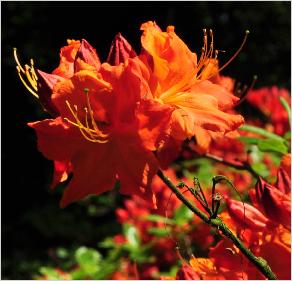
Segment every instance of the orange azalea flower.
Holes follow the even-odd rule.
[[[99,194],[113,188],[117,178],[121,183],[120,192],[124,194],[135,194],[155,201],[150,186],[152,178],[156,173],[158,168],[158,163],[152,151],[156,149],[161,143],[167,137],[172,109],[166,106],[162,107],[149,100],[144,100],[140,98],[148,95],[148,84],[144,81],[142,73],[145,67],[138,58],[129,58],[122,64],[113,67],[107,63],[101,64],[95,51],[86,41],[69,41],[69,45],[61,49],[61,61],[59,67],[51,74],[39,72],[40,79],[50,92],[47,97],[47,104],[54,108],[56,119],[49,119],[28,124],[37,131],[39,149],[47,158],[55,161],[56,170],[53,184],[64,180],[69,172],[73,170],[73,178],[63,194],[61,205],[63,207],[90,194]]]
[[[196,137],[197,144],[201,151],[206,151],[212,139],[226,134],[233,131],[243,123],[243,117],[239,115],[234,115],[223,112],[231,107],[239,100],[225,88],[213,83],[208,80],[213,74],[212,72],[213,68],[208,67],[216,57],[216,53],[213,49],[213,35],[210,30],[211,42],[209,50],[207,32],[204,33],[204,50],[198,62],[196,54],[191,52],[181,39],[175,34],[173,26],[169,26],[166,32],[162,32],[158,26],[153,22],[146,22],[141,27],[143,34],[141,39],[144,52],[140,57],[149,68],[148,82],[154,100],[162,104],[170,105],[174,110],[172,114],[172,127],[171,136],[178,140],[183,140],[187,138]]]

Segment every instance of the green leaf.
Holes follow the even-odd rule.
[[[289,140],[291,139],[291,131],[289,131],[284,134],[284,139]]]
[[[167,236],[170,232],[170,229],[168,228],[159,228],[151,227],[153,228],[148,228],[147,231],[148,233],[159,237],[163,237]]]
[[[188,222],[192,219],[194,215],[185,205],[181,205],[180,207],[175,210],[174,215],[174,221],[179,225],[181,225]]]
[[[247,144],[257,144],[259,140],[258,138],[246,137],[242,136],[238,138],[239,140]]]
[[[263,136],[267,137],[267,138],[284,142],[286,141],[281,137],[273,133],[267,131],[261,128],[255,126],[249,125],[244,125],[239,128],[239,129],[243,131],[246,131],[256,133]]]
[[[262,177],[264,178],[268,176],[269,176],[270,172],[266,165],[263,163],[257,162],[259,163],[252,164],[252,169],[258,174]]]
[[[134,248],[138,248],[140,244],[140,239],[139,234],[137,230],[133,225],[125,224],[123,226],[124,233],[127,239],[129,245]]]
[[[276,152],[280,153],[285,154],[288,152],[288,148],[287,147],[283,141],[280,141],[272,139],[268,139],[264,140],[259,140],[258,142],[258,146],[259,150],[263,151],[264,152]]]
[[[45,275],[47,280],[60,280],[64,279],[60,275],[54,268],[48,267],[41,267],[39,270],[42,275]]]
[[[77,262],[84,271],[88,274],[93,274],[99,271],[100,269],[99,264],[101,260],[101,256],[99,252],[94,249],[89,248],[85,247],[81,247],[77,249],[75,253],[75,258]]]
[[[175,223],[174,220],[158,215],[154,214],[150,214],[152,215],[148,215],[146,218],[146,220],[154,222],[161,222],[169,224],[173,224]]]
[[[113,239],[112,237],[108,237],[106,238],[102,241],[99,243],[98,244],[99,247],[104,248],[113,248],[117,245],[116,244]]]

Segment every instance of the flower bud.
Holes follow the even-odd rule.
[[[288,173],[282,168],[279,168],[277,176],[277,181],[275,185],[275,187],[285,194],[287,194],[291,192],[291,180]]]
[[[58,82],[64,79],[63,78],[57,75],[45,73],[45,72],[38,70],[37,69],[38,82],[37,80],[38,86],[37,84],[38,91],[38,95],[41,103],[44,108],[52,117],[57,117],[59,114],[60,116],[59,112],[57,108],[53,103],[51,99],[52,91],[53,93],[53,88],[57,82]]]
[[[261,178],[260,178],[256,185],[256,193],[257,199],[259,203],[262,207],[267,217],[276,222],[284,225],[289,228],[291,227],[291,210],[290,201],[291,203],[290,197],[282,192],[274,186],[270,185]]]
[[[84,39],[83,38],[79,49],[75,58],[75,61],[79,58],[83,60],[86,63],[92,66],[98,71],[100,67],[101,64],[98,56],[95,49]]]
[[[246,203],[244,204],[244,208],[242,202],[234,200],[227,198],[226,200],[227,208],[228,212],[231,217],[241,228],[245,228],[246,227],[251,229],[255,231],[264,231],[267,227],[269,223],[269,219],[262,214],[259,210],[252,206]]]
[[[112,42],[109,54],[107,60],[108,63],[112,65],[119,65],[120,63],[124,63],[128,58],[132,58],[138,55],[136,53],[128,42],[121,34],[122,33],[118,33]]]

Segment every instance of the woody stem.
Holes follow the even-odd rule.
[[[187,199],[184,196],[180,191],[171,181],[167,176],[166,177],[160,169],[157,174],[164,183],[169,187],[179,200],[180,200],[196,215],[203,221],[208,224],[216,228],[222,232],[222,234],[232,241],[237,248],[245,255],[247,259],[257,267],[260,272],[270,280],[276,280],[277,278],[269,266],[267,262],[263,258],[255,256],[243,243],[227,226],[221,219],[217,218],[210,218]]]

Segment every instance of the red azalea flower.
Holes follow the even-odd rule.
[[[289,92],[285,89],[280,89],[275,86],[271,87],[272,88],[265,87],[255,90],[250,91],[247,96],[248,102],[255,106],[263,113],[267,116],[271,118],[271,122],[274,127],[274,132],[277,134],[282,135],[289,130],[289,124],[288,115],[286,111],[281,104],[279,98],[281,97],[285,99],[289,105],[291,102],[291,98]]]

